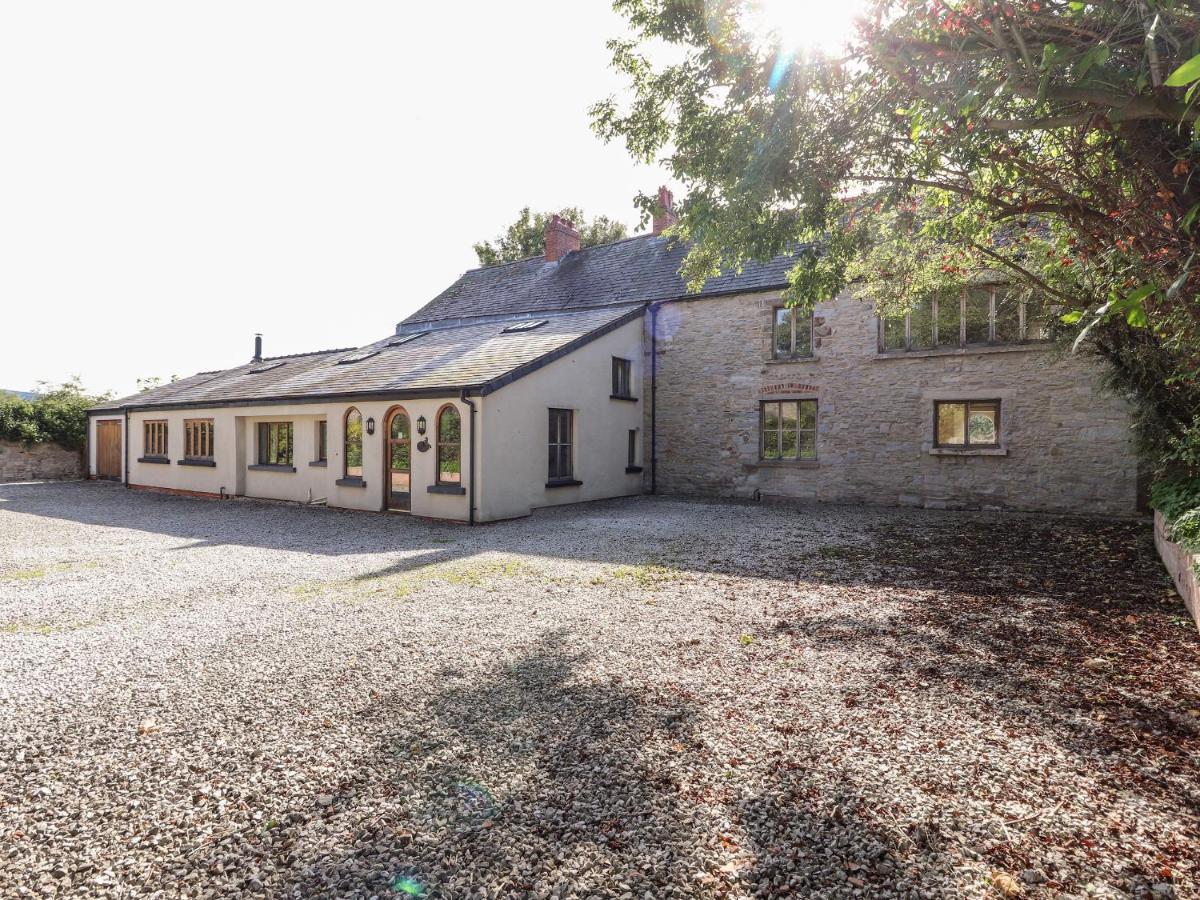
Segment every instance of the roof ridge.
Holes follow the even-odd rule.
[[[609,247],[619,244],[651,237],[663,237],[650,232],[632,235],[612,241],[601,244],[582,246],[577,250],[570,252],[581,252]],[[539,259],[544,259],[544,254],[536,254],[524,258],[478,266],[465,270],[463,274],[493,269],[497,269],[505,266],[516,265]]]
[[[263,362],[271,360],[291,359],[296,358],[310,356],[345,352],[358,349],[358,347],[346,347],[342,348],[336,348],[272,356],[265,356],[260,360],[251,362]],[[226,370],[217,370],[220,371],[228,371]]]

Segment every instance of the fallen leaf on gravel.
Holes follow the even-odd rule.
[[[1108,660],[1098,657],[1094,657],[1088,659],[1083,662],[1083,667],[1091,671],[1101,671],[1109,669],[1111,664]]]
[[[157,733],[161,731],[161,727],[154,718],[150,717],[142,720],[138,726],[137,733],[140,735],[147,735]]]
[[[1023,888],[1014,878],[1007,874],[998,872],[992,874],[992,884],[1000,894],[1006,897],[1016,897],[1023,895]]]

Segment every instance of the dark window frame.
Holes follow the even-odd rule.
[[[462,416],[456,405],[448,403],[439,408],[435,418],[435,432],[437,445],[436,454],[436,466],[435,483],[439,485],[448,485],[459,486],[462,482]],[[457,421],[458,439],[450,442],[443,435],[443,416],[447,413],[452,413]],[[443,472],[443,465],[447,451],[451,451],[450,455],[457,466],[456,478],[448,478]]]
[[[632,391],[633,379],[633,360],[614,356],[612,360],[612,397],[623,399],[635,399]]]
[[[784,305],[777,305],[772,308],[771,319],[771,355],[773,359],[806,359],[814,357],[814,312],[810,309],[806,314],[808,338],[807,350],[797,351],[797,335],[798,327],[797,318],[798,308]],[[778,318],[780,312],[785,312],[789,314],[789,348],[787,352],[781,352],[778,347],[776,330]]]
[[[1018,338],[997,338],[997,307],[1007,285],[1001,284],[967,285],[958,291],[956,300],[934,297],[930,298],[931,339],[930,346],[913,346],[912,311],[901,317],[879,317],[877,327],[877,348],[880,353],[895,354],[967,349],[990,346],[1013,346],[1046,343],[1051,339],[1045,335],[1029,336],[1030,323],[1037,320],[1030,315],[1031,299],[1018,300]],[[984,341],[967,341],[967,304],[970,291],[985,289],[989,292],[988,313],[988,338]],[[939,327],[942,305],[948,302],[956,302],[958,306],[958,336],[955,342],[943,342]],[[887,347],[886,342],[887,322],[904,321],[904,347]]]
[[[365,420],[360,410],[354,406],[350,406],[343,415],[343,480],[347,481],[364,479],[363,459],[364,447]],[[358,415],[357,448],[357,456],[358,462],[356,466],[351,466],[351,444],[350,421],[352,415]],[[351,473],[350,468],[358,468],[358,473]]]
[[[259,466],[271,466],[292,467],[294,463],[294,423],[290,421],[265,421],[257,423],[258,446],[256,456]],[[281,448],[286,448],[286,454],[281,455]]]
[[[168,419],[157,419],[143,421],[143,456],[150,458],[168,458],[169,443],[168,445],[169,430]]]
[[[316,445],[315,462],[328,462],[328,419],[320,419],[316,424],[316,432],[315,439]]]
[[[213,418],[184,419],[184,433],[185,437],[184,452],[184,459],[191,460],[212,461],[215,455],[215,422]]]
[[[933,404],[933,447],[940,449],[1000,449],[1002,445],[1002,400],[998,398],[977,399],[957,399],[935,400]],[[964,442],[960,444],[956,443],[943,443],[939,441],[938,432],[939,411],[942,406],[964,406]],[[996,441],[991,443],[973,443],[970,438],[970,419],[972,406],[979,407],[993,407]]]
[[[765,399],[759,401],[759,460],[765,462],[816,462],[819,458],[818,446],[819,424],[819,403],[816,398]],[[796,404],[796,456],[783,456],[783,434],[787,429],[783,429],[783,404]],[[770,406],[776,407],[776,425],[773,431],[779,451],[779,456],[767,456],[767,413]],[[802,408],[804,404],[812,404],[813,412],[813,426],[809,428],[800,428]],[[802,455],[802,447],[801,434],[812,433],[812,456]]]
[[[548,418],[548,461],[547,478],[548,482],[570,482],[574,480],[574,440],[575,410],[571,409],[550,407]]]
[[[628,429],[627,446],[627,468],[634,468],[638,466],[637,443],[638,445],[638,429]]]

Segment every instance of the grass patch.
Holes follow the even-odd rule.
[[[34,569],[17,570],[6,573],[0,576],[4,580],[20,581],[40,579],[46,575],[47,570],[43,568],[38,568]]]
[[[613,570],[610,575],[610,580],[629,580],[644,588],[650,588],[666,583],[682,580],[685,574],[680,570],[658,564],[645,564],[634,566],[622,566]],[[604,583],[593,578],[592,583]]]

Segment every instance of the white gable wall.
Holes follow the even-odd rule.
[[[642,493],[642,475],[626,472],[628,430],[638,429],[638,464],[649,457],[643,454],[643,408],[649,401],[643,390],[643,325],[640,317],[481,399],[483,461],[480,470],[477,502],[481,521],[524,516],[534,508]],[[574,410],[574,478],[582,482],[579,486],[548,487],[548,409],[565,408]],[[632,387],[638,402],[611,399],[613,356],[633,360]]]

